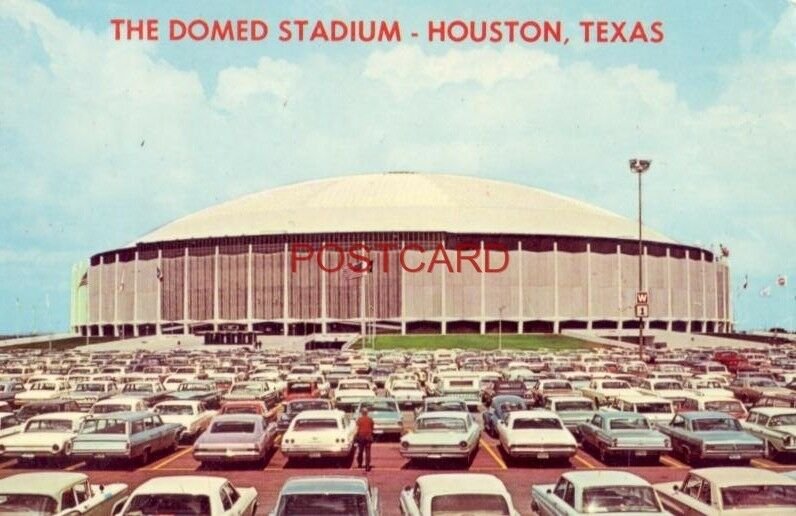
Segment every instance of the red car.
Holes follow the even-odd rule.
[[[316,383],[311,381],[292,380],[287,382],[284,395],[284,400],[287,402],[295,399],[314,398],[320,398],[320,392]]]
[[[749,366],[749,364],[745,357],[744,357],[735,351],[718,351],[714,353],[713,360],[725,365],[730,372],[735,373],[737,372],[739,368],[744,368]]]

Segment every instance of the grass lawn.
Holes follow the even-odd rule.
[[[377,336],[375,346],[377,350],[392,349],[448,349],[452,348],[467,349],[498,349],[498,336],[494,334],[481,335],[477,334],[458,334],[456,335],[383,335]],[[525,334],[502,335],[502,345],[504,349],[533,350],[543,349],[554,350],[587,349],[593,348],[590,343],[571,337],[559,335]]]
[[[60,351],[72,349],[76,347],[86,345],[86,337],[69,337],[71,338],[57,339],[52,341],[52,351]],[[46,351],[50,349],[50,343],[46,341],[42,342],[38,342],[11,346],[7,346],[0,348],[1,351],[14,350],[41,350]],[[109,337],[91,337],[89,343],[94,344],[108,342],[116,339]]]

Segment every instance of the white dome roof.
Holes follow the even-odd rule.
[[[138,242],[153,242],[214,237],[319,233],[384,232],[389,231],[548,235],[637,239],[637,222],[579,201],[541,190],[511,183],[473,177],[437,174],[403,173],[384,173],[340,177],[293,184],[252,194],[211,207],[171,222],[142,237]],[[643,239],[668,243],[676,242],[645,227]]]

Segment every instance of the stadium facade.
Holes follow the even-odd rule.
[[[464,176],[405,173],[386,173],[319,180],[272,189],[230,201],[178,219],[121,248],[101,252],[74,268],[72,276],[72,329],[93,335],[139,335],[243,330],[263,334],[293,334],[357,332],[369,321],[376,321],[379,330],[412,333],[514,332],[523,333],[557,332],[563,329],[593,329],[638,328],[634,308],[638,277],[637,222],[572,199],[520,185]],[[728,263],[706,249],[682,244],[645,227],[643,247],[644,283],[649,294],[648,328],[711,333],[732,330]],[[399,264],[401,248],[421,246],[413,260],[431,261],[435,248],[455,249],[464,242],[483,248],[495,245],[508,250],[508,266],[499,274],[464,266],[460,273],[443,267],[415,272],[382,263]],[[292,261],[293,247],[299,244],[319,249],[326,244],[388,244],[393,250],[373,254],[372,272],[357,279],[343,273],[326,273],[312,260]],[[477,260],[483,266],[483,252]]]

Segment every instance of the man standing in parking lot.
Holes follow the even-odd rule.
[[[372,418],[369,416],[366,408],[362,408],[360,415],[356,422],[357,428],[356,441],[358,450],[357,457],[357,464],[359,468],[363,468],[363,453],[364,455],[365,470],[370,472],[371,466],[371,447],[373,440],[374,423]]]

